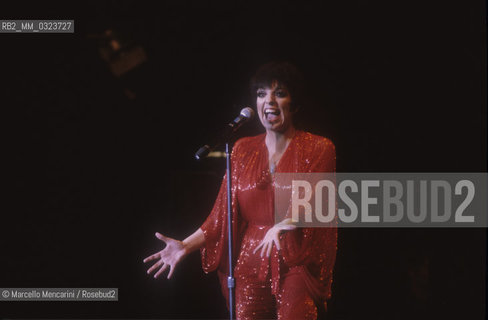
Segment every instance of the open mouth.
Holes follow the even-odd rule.
[[[264,111],[264,116],[265,114],[266,118],[269,118],[267,117],[271,115],[275,116],[279,116],[281,113],[279,109],[270,108],[266,108]]]

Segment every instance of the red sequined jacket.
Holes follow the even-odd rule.
[[[319,303],[324,303],[331,295],[332,274],[337,248],[337,228],[300,228],[282,233],[280,237],[281,251],[274,248],[270,257],[261,258],[259,252],[253,255],[252,251],[274,224],[274,192],[272,176],[269,170],[268,152],[265,143],[265,133],[257,136],[244,138],[237,141],[233,149],[231,158],[232,174],[233,248],[236,277],[258,272],[260,278],[265,279],[270,275],[273,295],[278,292],[283,275],[289,272],[297,272],[301,274],[312,298]],[[335,172],[335,146],[329,139],[298,130],[275,168],[276,172],[304,173],[317,172]],[[225,175],[213,209],[201,228],[205,236],[205,245],[201,248],[202,265],[205,272],[218,270],[224,295],[228,298],[227,280],[228,268],[227,237],[227,188]]]

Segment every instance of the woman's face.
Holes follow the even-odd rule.
[[[277,81],[273,81],[270,89],[269,87],[263,88],[258,88],[256,104],[259,117],[262,124],[267,131],[285,132],[292,124],[292,113],[290,109],[291,105],[291,98],[287,88],[281,85]]]

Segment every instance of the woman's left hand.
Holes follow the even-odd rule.
[[[297,227],[292,223],[292,219],[285,219],[268,230],[264,238],[259,245],[253,251],[254,255],[261,247],[261,258],[265,253],[268,258],[270,256],[273,245],[276,245],[277,250],[281,249],[279,241],[279,236],[283,230],[292,230]]]

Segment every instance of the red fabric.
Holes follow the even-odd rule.
[[[265,134],[241,139],[234,146],[231,159],[232,163],[232,197],[235,277],[237,283],[235,300],[243,305],[237,305],[237,314],[239,318],[239,308],[244,309],[255,304],[254,299],[265,301],[264,297],[252,297],[242,288],[251,287],[257,283],[265,285],[277,299],[277,305],[287,305],[287,299],[293,293],[283,289],[284,279],[293,275],[293,279],[299,278],[301,285],[305,287],[308,294],[316,303],[324,303],[331,295],[332,274],[337,248],[337,228],[298,228],[292,231],[286,231],[280,236],[281,250],[274,248],[270,257],[261,258],[259,252],[252,254],[253,249],[262,241],[267,231],[274,225],[274,189],[269,168],[268,153],[265,143]],[[301,131],[297,131],[278,164],[275,172],[307,173],[312,172],[335,172],[335,148],[332,142],[326,138]],[[227,230],[226,177],[224,177],[219,193],[212,211],[201,227],[205,236],[205,245],[201,248],[202,265],[205,272],[218,270],[223,292],[227,299],[228,291],[226,278],[228,273]]]

